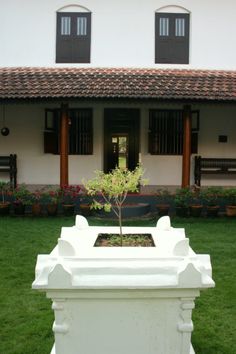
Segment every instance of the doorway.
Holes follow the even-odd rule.
[[[140,119],[140,114],[138,109],[105,109],[104,114],[104,170],[106,173],[110,171],[116,167],[125,168],[130,170],[134,170],[137,165],[139,161],[139,151]]]

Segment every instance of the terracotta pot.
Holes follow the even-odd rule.
[[[32,214],[33,216],[37,216],[41,215],[42,209],[42,205],[38,203],[34,203],[33,205],[32,203],[32,210],[31,208]]]
[[[0,214],[1,216],[5,215],[9,215],[10,211],[10,203],[8,202],[1,202],[0,205]]]
[[[226,215],[232,217],[232,216],[236,216],[236,206],[234,205],[227,205],[226,208]]]
[[[192,205],[189,207],[190,215],[190,216],[195,217],[200,217],[202,212],[203,206],[201,205]]]
[[[86,216],[90,216],[91,214],[90,204],[80,204],[79,208],[80,208],[81,215]]]
[[[176,215],[180,217],[187,217],[188,215],[188,207],[181,206],[177,206],[176,209]]]
[[[63,212],[65,216],[73,216],[74,214],[75,205],[73,204],[63,204]]]
[[[156,207],[158,211],[158,215],[160,216],[164,216],[168,215],[170,206],[169,204],[160,204],[156,205]]]
[[[207,209],[207,216],[210,217],[217,217],[219,212],[220,207],[217,205],[213,206],[207,206],[206,211]]]
[[[52,204],[47,204],[46,207],[47,212],[48,216],[56,216],[57,214],[58,205],[54,203],[50,203]]]

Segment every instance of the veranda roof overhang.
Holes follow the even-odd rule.
[[[0,102],[37,101],[58,100],[62,101],[81,100],[149,100],[187,102],[226,102],[224,103],[236,102],[236,71],[231,71],[159,69],[107,68],[74,68],[61,67],[57,68],[21,67],[9,67],[5,68],[0,68]]]

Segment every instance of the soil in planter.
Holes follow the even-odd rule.
[[[123,247],[155,247],[155,245],[152,237],[151,234],[123,234]],[[94,247],[120,247],[121,245],[121,238],[119,234],[99,234],[94,245]]]

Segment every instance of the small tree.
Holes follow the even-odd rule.
[[[140,184],[145,184],[148,182],[142,178],[144,172],[142,166],[137,166],[134,171],[130,171],[126,169],[115,168],[112,172],[106,174],[101,171],[96,171],[96,177],[84,183],[87,191],[89,195],[94,196],[100,193],[103,199],[104,200],[100,201],[94,200],[94,201],[91,207],[95,209],[104,209],[104,211],[109,212],[112,210],[117,217],[119,222],[120,233],[121,239],[121,247],[123,242],[122,227],[122,206],[127,196],[128,192],[137,192]]]

